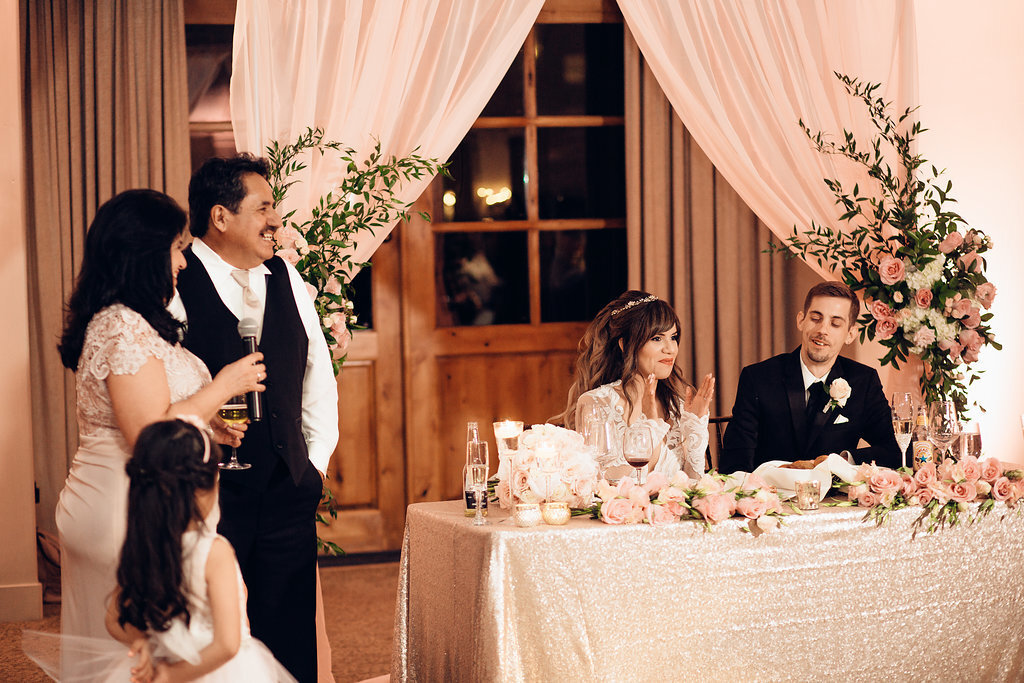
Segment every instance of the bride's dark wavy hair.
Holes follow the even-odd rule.
[[[681,335],[681,326],[677,315],[669,304],[659,299],[643,301],[651,296],[646,292],[630,289],[609,302],[596,316],[585,332],[579,343],[573,384],[570,388],[565,412],[556,418],[567,428],[575,430],[575,414],[577,402],[581,394],[619,379],[625,387],[631,377],[638,373],[637,358],[640,349],[657,334],[666,332],[674,326]],[[670,421],[679,418],[679,407],[687,384],[676,364],[667,379],[657,383],[656,397],[666,418]],[[632,401],[627,392],[626,399],[628,410],[632,411]]]
[[[203,436],[195,426],[176,419],[152,423],[141,431],[126,469],[129,478],[127,531],[117,570],[119,625],[130,624],[141,630],[165,631],[176,616],[183,615],[187,624],[189,620],[183,573],[182,535],[193,520],[203,521],[196,499],[196,492],[212,490],[217,484],[219,454],[215,443],[208,462],[203,462],[205,447]]]
[[[182,234],[187,224],[187,215],[174,199],[163,193],[147,189],[123,191],[100,206],[87,232],[82,266],[65,310],[65,324],[58,348],[64,367],[77,371],[88,324],[97,312],[112,304],[121,303],[139,313],[164,339],[173,344],[180,340],[183,327],[165,308],[174,293],[170,262],[170,249],[176,238]]]

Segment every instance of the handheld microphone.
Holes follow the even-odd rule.
[[[258,323],[252,318],[248,317],[242,319],[238,325],[238,330],[245,350],[245,354],[250,354],[257,351],[256,335],[258,331]],[[250,422],[259,422],[262,418],[262,406],[260,393],[256,391],[246,393],[246,400],[249,418]]]

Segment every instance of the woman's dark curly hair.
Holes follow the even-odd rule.
[[[131,624],[140,630],[165,631],[175,617],[181,615],[189,621],[183,574],[182,535],[193,520],[203,521],[196,499],[196,492],[210,490],[216,486],[219,456],[215,449],[207,461],[203,461],[207,441],[194,425],[175,419],[150,424],[141,431],[126,469],[130,479],[127,527],[116,576],[120,590],[117,600],[119,625]]]
[[[585,332],[579,343],[573,384],[570,389],[565,412],[558,416],[566,428],[574,429],[576,405],[581,394],[619,379],[624,386],[638,372],[637,359],[640,349],[656,335],[669,331],[674,325],[680,334],[681,326],[677,315],[669,304],[642,291],[629,290],[609,302],[597,315]],[[678,365],[674,365],[668,379],[657,383],[656,397],[668,422],[678,419],[684,391],[688,384],[684,379]],[[626,392],[627,408],[632,411],[632,401]]]
[[[175,200],[163,193],[147,189],[123,191],[100,206],[87,233],[81,270],[65,310],[65,324],[58,348],[64,367],[77,371],[88,324],[96,313],[110,305],[120,303],[139,313],[164,339],[173,344],[180,340],[183,327],[165,308],[174,293],[169,253],[174,242],[186,229],[187,215]]]

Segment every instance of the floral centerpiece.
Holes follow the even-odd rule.
[[[598,473],[598,466],[589,448],[585,446],[582,435],[574,431],[548,424],[538,424],[520,434],[519,449],[500,459],[495,490],[500,505],[504,510],[519,502],[530,503],[561,501],[567,502],[571,508],[582,509],[591,506]]]
[[[967,387],[981,375],[974,365],[984,345],[1001,348],[992,334],[990,309],[997,287],[986,279],[984,255],[994,244],[981,230],[969,229],[963,218],[946,206],[952,202],[950,181],[941,182],[942,171],[933,166],[926,170],[926,160],[915,152],[915,138],[924,129],[910,118],[917,108],[909,108],[894,119],[889,103],[874,94],[879,84],[867,83],[836,73],[848,93],[864,103],[877,132],[866,148],[860,146],[852,133],[844,130],[841,143],[798,123],[819,152],[844,157],[866,170],[868,185],[854,184],[851,192],[839,179],[824,180],[844,212],[839,220],[847,224],[843,230],[813,223],[810,230],[796,230],[780,244],[772,242],[768,251],[780,251],[837,267],[842,280],[863,297],[868,311],[859,319],[861,340],[876,339],[888,350],[879,362],[897,367],[912,355],[922,358],[925,367],[920,383],[926,400],[953,400],[962,414],[968,406]]]
[[[903,467],[898,471],[865,463],[859,467],[853,481],[836,483],[838,487],[845,488],[848,500],[847,505],[855,505],[869,509],[864,520],[874,519],[878,524],[883,524],[892,511],[908,507],[922,506],[922,512],[915,524],[915,534],[924,526],[929,532],[946,525],[954,525],[965,519],[972,521],[991,512],[999,502],[1009,509],[1017,509],[1024,496],[1024,473],[1020,470],[1005,470],[1001,462],[995,458],[980,460],[973,456],[967,456],[959,461],[945,459],[938,466],[933,462],[924,463],[915,473]],[[971,516],[973,503],[979,503],[977,508]]]
[[[597,485],[598,502],[591,510],[594,516],[609,524],[627,524],[646,523],[655,526],[664,526],[686,519],[699,521],[709,530],[716,524],[735,515],[748,519],[748,525],[740,529],[757,533],[775,530],[779,525],[779,518],[782,514],[782,505],[776,493],[758,476],[750,474],[741,482],[734,478],[711,473],[703,475],[700,479],[690,479],[682,472],[678,472],[670,482],[662,473],[652,473],[641,487],[626,477],[613,484],[604,479]]]

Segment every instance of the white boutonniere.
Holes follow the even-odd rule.
[[[850,385],[846,380],[840,377],[835,379],[826,389],[830,399],[823,409],[823,413],[833,408],[841,408],[845,406],[852,392]]]

